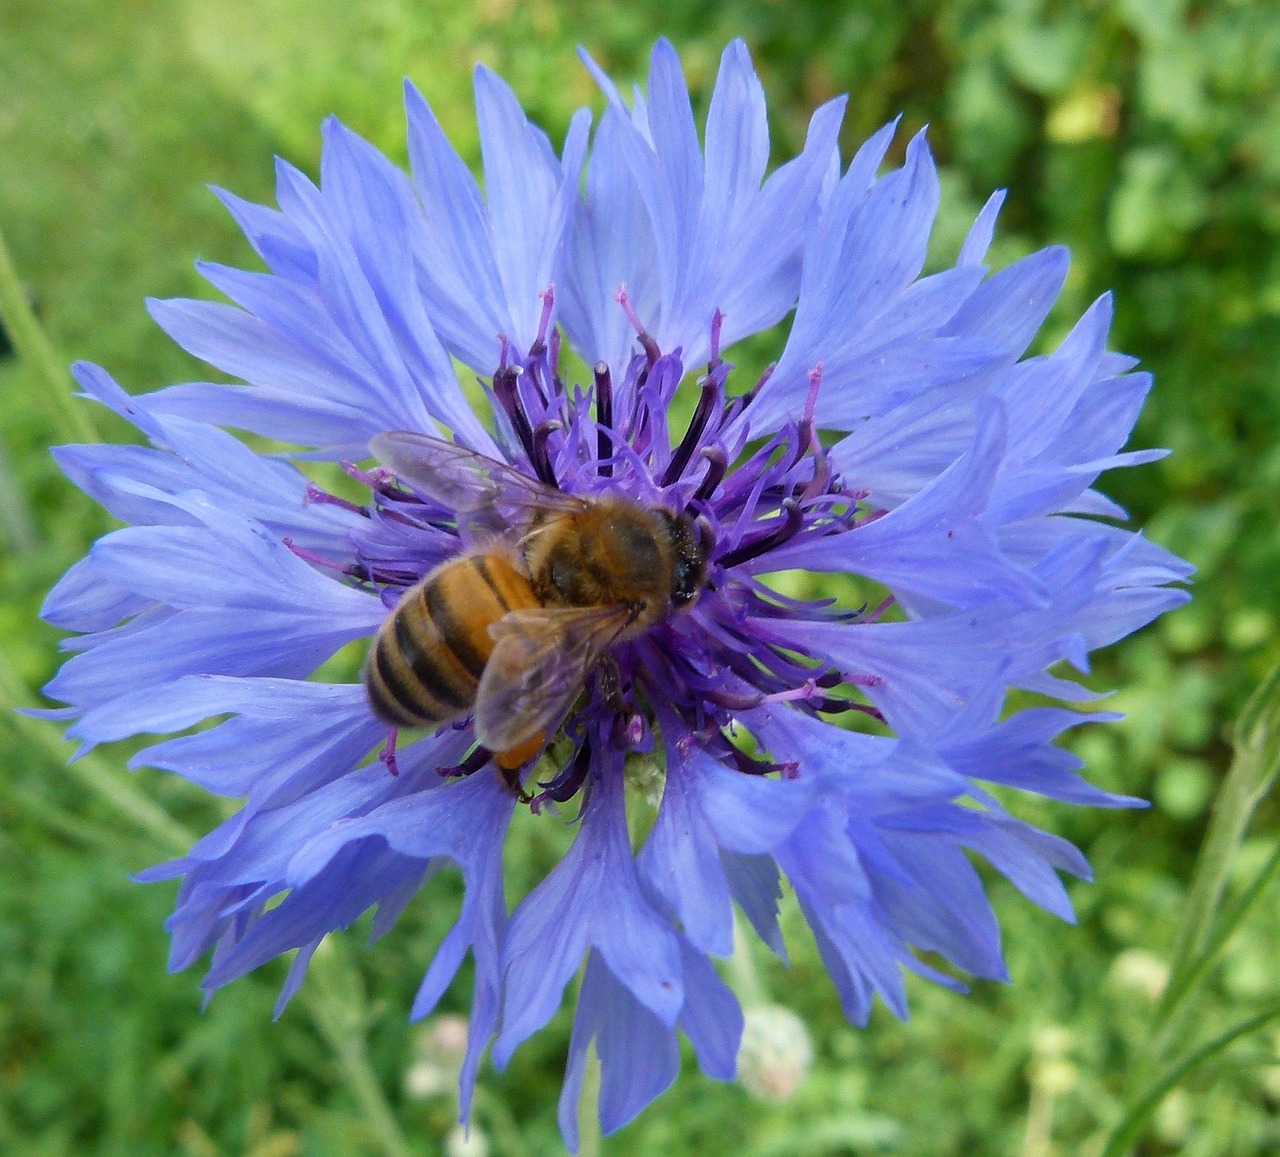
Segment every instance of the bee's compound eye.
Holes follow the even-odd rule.
[[[681,583],[673,593],[672,604],[675,609],[683,609],[694,601],[698,593],[697,588],[688,583],[688,576],[684,573],[687,568],[681,567]]]
[[[677,610],[689,607],[698,597],[706,579],[707,563],[706,554],[694,533],[691,525],[687,519],[672,519],[671,524],[675,563],[675,582],[671,597],[672,607]]]

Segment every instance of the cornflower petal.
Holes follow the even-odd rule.
[[[636,861],[641,881],[659,900],[659,905],[674,916],[692,945],[701,952],[728,957],[734,949],[730,881],[719,856],[725,851],[749,856],[770,852],[795,828],[811,805],[809,784],[740,775],[695,748],[685,757],[676,745],[667,744],[667,780],[657,820]]]
[[[504,1068],[516,1047],[546,1023],[559,1005],[563,988],[577,969],[588,946],[597,950],[613,975],[663,1024],[673,1024],[684,1000],[676,934],[643,897],[627,837],[621,779],[616,773],[602,776],[584,811],[578,836],[566,857],[513,913],[503,948],[506,1002],[502,1026],[494,1046],[495,1063]]]
[[[287,879],[294,886],[332,872],[332,865],[351,848],[362,848],[372,839],[423,868],[442,856],[454,861],[462,868],[467,891],[458,920],[441,945],[422,982],[411,1012],[415,1020],[430,1014],[470,950],[476,961],[475,995],[468,1047],[462,1070],[462,1116],[466,1118],[480,1060],[496,1027],[502,992],[500,946],[507,924],[501,866],[501,851],[515,799],[493,777],[477,776],[455,785],[428,784],[426,790],[400,796],[330,828],[302,845],[288,865]],[[436,760],[451,758],[447,753],[432,752]]]
[[[635,997],[628,988],[614,977],[598,952],[592,950],[586,966],[570,1044],[569,1062],[559,1104],[559,1123],[569,1151],[578,1152],[577,1116],[586,1064],[587,1047],[593,1038],[601,1064],[601,1084],[598,1111],[601,1127],[609,1133],[627,1123],[673,1083],[679,1071],[680,1053],[676,1033]]]
[[[657,242],[637,183],[631,178],[626,158],[628,128],[624,115],[611,107],[604,112],[596,132],[586,174],[585,195],[576,207],[568,236],[566,263],[567,279],[562,292],[562,322],[574,345],[592,362],[604,361],[616,381],[625,380],[625,371],[636,336],[627,317],[613,299],[623,285],[639,317],[655,318],[662,291],[656,255]]]
[[[329,552],[342,550],[351,531],[365,521],[359,511],[336,505],[309,502],[309,479],[287,462],[254,453],[240,441],[214,425],[151,412],[150,401],[129,396],[100,367],[78,362],[72,371],[86,393],[135,425],[151,441],[151,447],[86,445],[55,447],[53,455],[68,477],[122,522],[137,524],[192,523],[194,519],[164,496],[190,491],[207,494],[216,506],[256,520],[311,551]]]
[[[509,88],[490,69],[476,69],[475,86],[489,201],[487,205],[465,163],[452,147],[424,97],[409,81],[405,85],[411,167],[428,226],[417,253],[417,270],[431,318],[450,353],[481,372],[490,372],[499,362],[501,339],[508,338],[524,353],[532,347],[539,331],[541,303],[538,297],[557,280],[562,239],[584,161],[590,115],[582,110],[573,120],[561,161],[557,162],[545,135],[526,120]]]
[[[764,556],[772,568],[861,573],[896,590],[957,606],[999,594],[1016,601],[1036,602],[1037,591],[1033,576],[1003,556],[996,537],[984,526],[993,482],[1005,457],[1007,424],[998,405],[986,408],[973,444],[954,462],[902,505],[847,534],[795,540]]]
[[[569,1151],[578,1152],[578,1115],[589,1045],[593,1040],[602,1066],[598,1114],[603,1132],[612,1132],[633,1120],[647,1105],[673,1083],[679,1071],[680,1054],[676,1028],[665,1024],[613,976],[600,954],[593,950],[588,958],[570,1042],[568,1064],[559,1104],[559,1124]],[[733,1079],[743,1023],[741,1007],[706,957],[681,941],[685,1000],[677,1024],[691,1040],[703,1071],[719,1080]]]
[[[1151,382],[1130,357],[1106,350],[1112,301],[1102,296],[1050,354],[1025,356],[1066,279],[1067,251],[1047,248],[993,273],[986,265],[1003,194],[987,201],[950,266],[922,275],[941,187],[923,133],[908,142],[902,167],[880,173],[898,126],[885,125],[841,168],[837,145],[843,97],[814,111],[803,152],[771,173],[764,93],[742,41],[724,50],[702,139],[675,49],[659,41],[644,91],[629,99],[586,57],[607,101],[588,154],[589,112],[573,117],[560,157],[496,74],[475,73],[485,194],[415,87],[405,86],[411,176],[333,119],[325,124],[319,184],[280,161],[275,209],[217,191],[268,271],[199,266],[227,302],[152,301],[148,308],[171,337],[238,383],[187,382],[133,398],[95,365],[74,367],[85,393],[135,425],[148,445],[58,447],[62,470],[120,521],[51,591],[43,615],[80,635],[47,690],[81,746],[156,734],[130,762],[164,769],[242,805],[183,855],[138,877],[183,880],[169,926],[175,970],[208,956],[207,993],[286,951],[295,952],[276,1012],[296,993],[322,937],[375,908],[373,938],[383,935],[435,873],[460,871],[464,898],[408,1010],[415,1019],[435,1009],[470,954],[475,978],[459,1103],[465,1121],[486,1050],[500,1067],[557,1012],[573,974],[583,970],[558,1115],[571,1149],[589,1046],[601,1057],[600,1125],[619,1129],[677,1077],[683,1031],[708,1076],[733,1076],[743,1013],[711,960],[735,951],[734,901],[760,938],[785,961],[779,906],[786,877],[849,1019],[864,1024],[877,996],[904,1018],[908,971],[962,992],[963,981],[920,958],[930,951],[972,977],[1010,978],[975,854],[1046,911],[1073,920],[1061,873],[1088,879],[1088,863],[1070,843],[1015,818],[992,784],[1078,805],[1141,807],[1089,784],[1059,736],[1118,716],[1050,704],[1013,710],[1011,690],[1085,704],[1090,655],[1185,601],[1189,565],[1115,520],[1124,512],[1094,487],[1102,471],[1150,462],[1163,451],[1125,448]],[[576,795],[581,803],[569,852],[507,910],[503,846],[519,802],[550,823]],[[770,578],[794,569],[853,575],[883,588],[873,608],[789,597]],[[723,352],[795,311],[774,369],[743,389]],[[326,666],[344,646],[376,636],[375,680],[332,684]],[[638,853],[631,846],[627,787],[633,780],[659,806]],[[454,361],[480,377],[493,422],[472,412]],[[261,454],[227,428],[281,440],[288,454]],[[342,494],[321,487],[324,458],[343,463]],[[401,737],[410,701],[433,733]],[[589,382],[565,382],[569,353],[591,366]],[[464,607],[450,593],[459,574],[480,594]],[[485,658],[484,635],[528,663]]]
[[[718,313],[723,321],[721,340],[725,347],[780,320],[794,305],[799,285],[803,232],[836,156],[836,139],[845,103],[841,97],[815,111],[803,153],[765,180],[768,140],[763,93],[744,44],[737,40],[726,48],[712,95],[704,159],[679,61],[669,41],[659,40],[652,55],[647,100],[630,111],[608,79],[586,58],[612,103],[600,128],[606,150],[593,163],[609,175],[589,183],[572,238],[574,267],[600,269],[608,296],[624,287],[646,331],[663,350],[682,349],[686,366],[708,358],[712,320]],[[592,361],[603,360],[622,379],[634,337],[594,293],[580,295],[564,315],[567,333]],[[625,161],[631,180],[618,180],[618,156]],[[621,237],[610,234],[616,219],[623,224]]]
[[[859,419],[882,412],[919,393],[966,379],[998,362],[1005,350],[982,334],[942,332],[965,300],[981,285],[982,269],[969,265],[917,282],[939,196],[936,170],[922,134],[910,141],[905,167],[868,183],[892,135],[889,125],[855,157],[807,238],[800,298],[791,332],[776,368],[753,403],[752,421],[772,428],[804,403],[811,369],[821,364],[824,384],[814,414],[819,425],[847,429]]]

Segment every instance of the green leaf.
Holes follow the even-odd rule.
[[[1199,1048],[1194,1050],[1169,1067],[1161,1077],[1151,1085],[1131,1108],[1111,1135],[1100,1157],[1124,1157],[1139,1138],[1147,1122],[1164,1097],[1194,1070],[1221,1053],[1238,1039],[1260,1028],[1280,1017],[1280,1001],[1255,1015],[1239,1022]]]
[[[1128,257],[1171,258],[1182,252],[1185,235],[1202,223],[1207,213],[1204,193],[1169,147],[1138,149],[1124,157],[1119,185],[1111,203],[1107,224],[1108,237],[1117,253]]]
[[[1070,16],[1051,23],[1016,24],[1011,21],[1006,23],[1002,40],[1002,56],[1013,76],[1030,90],[1042,95],[1057,95],[1068,89],[1080,72],[1089,41],[1089,27],[1081,17]]]
[[[1280,849],[1273,853],[1236,904],[1223,915],[1222,902],[1230,874],[1255,809],[1271,789],[1280,770],[1280,666],[1274,666],[1247,702],[1234,728],[1235,759],[1216,800],[1174,946],[1169,982],[1157,1012],[1146,1062],[1138,1067],[1134,1093],[1102,1156],[1121,1157],[1137,1139],[1162,1097],[1190,1072],[1225,1049],[1235,1040],[1280,1015],[1280,1003],[1243,1021],[1159,1070],[1160,1075],[1143,1082],[1141,1075],[1156,1069],[1180,1034],[1193,995],[1199,990],[1233,934],[1242,924],[1280,869]]]
[[[1230,871],[1255,809],[1271,789],[1280,770],[1280,664],[1275,665],[1248,701],[1237,721],[1234,732],[1235,759],[1214,804],[1213,815],[1198,860],[1184,917],[1180,926],[1172,958],[1170,991],[1175,990],[1180,971],[1189,968],[1208,943]],[[1168,1003],[1164,1010],[1166,1016],[1172,1009]]]

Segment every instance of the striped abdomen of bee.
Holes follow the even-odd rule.
[[[495,645],[488,629],[510,611],[540,606],[527,577],[502,553],[463,555],[440,564],[406,592],[380,628],[364,676],[373,713],[392,727],[435,727],[470,712],[475,703],[478,684]]]

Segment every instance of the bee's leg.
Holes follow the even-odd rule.
[[[518,802],[524,804],[531,803],[532,797],[524,790],[521,780],[520,768],[507,768],[495,762],[495,770],[499,780],[507,791],[516,797]]]
[[[396,758],[396,746],[398,735],[398,728],[393,727],[389,729],[388,738],[383,749],[379,754],[378,759],[385,765],[392,776],[399,776],[399,770]]]
[[[606,706],[617,715],[627,712],[627,705],[622,686],[622,677],[616,662],[612,657],[607,655],[599,662],[597,678],[597,687]]]
[[[611,656],[605,656],[598,665],[596,687],[605,705],[612,714],[611,737],[615,747],[624,750],[638,746],[644,735],[642,718],[632,709],[629,696],[630,686],[624,683],[616,661]]]
[[[508,790],[518,798],[521,803],[529,803],[531,798],[524,790],[521,780],[521,773],[526,766],[540,754],[546,742],[546,734],[540,730],[514,748],[494,754],[494,766],[500,780]]]

